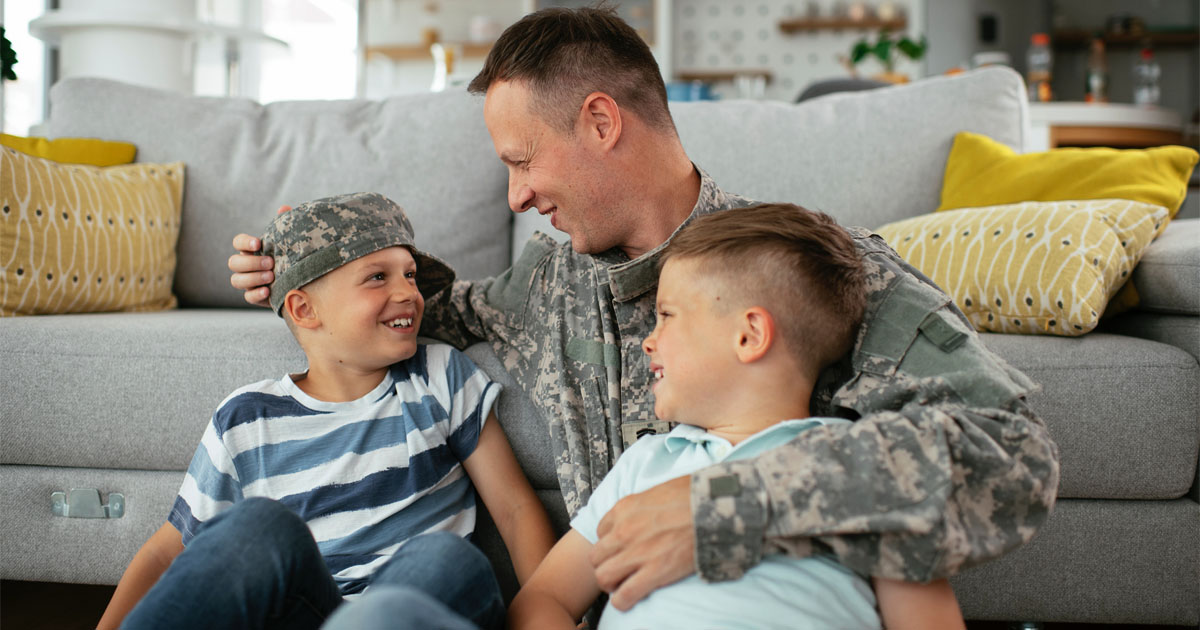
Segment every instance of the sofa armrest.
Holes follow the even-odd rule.
[[[1147,248],[1141,261],[1134,270],[1132,281],[1140,297],[1137,311],[1181,315],[1200,316],[1200,219],[1188,219],[1171,222],[1161,235]]]

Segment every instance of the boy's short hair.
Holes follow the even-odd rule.
[[[672,238],[660,260],[660,266],[673,258],[697,260],[703,272],[723,282],[724,287],[747,303],[764,306],[775,319],[785,343],[802,368],[815,374],[843,357],[852,349],[866,304],[866,282],[861,258],[850,234],[826,214],[791,204],[765,204],[747,208],[724,211],[697,218]]]
[[[286,293],[304,286],[347,263],[387,247],[400,246],[408,248],[417,264],[417,286],[423,296],[430,297],[454,282],[454,273],[445,263],[415,247],[413,229],[401,207],[391,200],[377,193],[353,193],[306,202],[276,216],[263,234],[261,255],[274,256],[274,280],[270,286],[270,305],[281,318]]]
[[[665,84],[655,58],[643,38],[611,8],[603,6],[577,9],[549,8],[526,15],[503,32],[491,49],[480,72],[469,84],[468,91],[482,95],[497,81],[525,81],[533,95],[534,107],[548,124],[567,133],[573,133],[580,106],[587,95],[598,91],[610,95],[620,107],[630,110],[652,127],[664,131],[675,131],[668,107]]]

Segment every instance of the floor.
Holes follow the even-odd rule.
[[[93,630],[114,590],[113,586],[75,585],[0,580],[0,627],[7,629],[34,630]],[[1047,623],[1040,630],[1117,630],[1118,626],[1122,630],[1188,630],[1185,626],[1144,626]],[[1007,622],[985,621],[967,621],[967,630],[1017,630],[1020,625]]]
[[[0,628],[18,630],[93,630],[114,590],[114,586],[90,585],[75,585],[4,580],[0,582]]]

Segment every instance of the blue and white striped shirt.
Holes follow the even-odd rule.
[[[186,546],[202,523],[246,497],[265,497],[278,500],[298,514],[308,525],[343,596],[362,592],[374,571],[383,565],[408,538],[425,532],[446,530],[468,538],[475,528],[475,492],[461,464],[474,450],[484,423],[501,389],[464,355],[446,344],[421,344],[413,357],[392,366],[380,386],[356,401],[332,403],[316,400],[299,389],[289,376],[248,385],[232,393],[218,408],[198,447],[168,519],[181,533]]]

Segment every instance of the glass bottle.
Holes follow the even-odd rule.
[[[1089,103],[1108,103],[1108,74],[1104,41],[1099,36],[1092,39],[1086,75],[1085,90],[1085,101]]]
[[[1134,103],[1143,106],[1155,106],[1159,104],[1161,96],[1160,85],[1161,68],[1154,58],[1153,51],[1148,47],[1142,50],[1138,61],[1134,66]]]
[[[1052,61],[1052,55],[1049,36],[1045,33],[1034,33],[1031,39],[1031,44],[1028,52],[1027,81],[1029,100],[1035,102],[1047,102],[1052,100],[1051,83]]]

